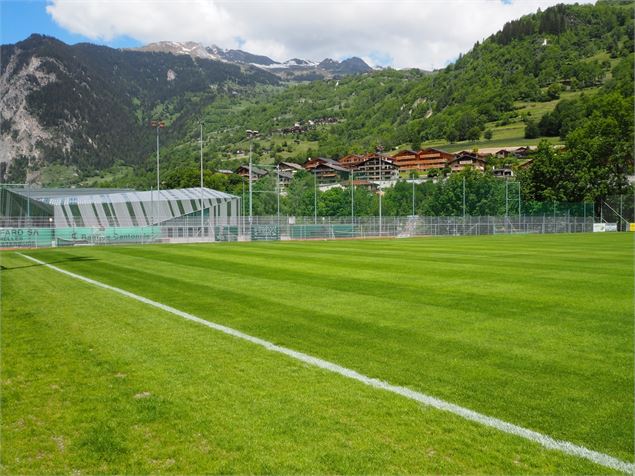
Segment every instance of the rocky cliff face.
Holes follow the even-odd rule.
[[[38,144],[53,141],[53,131],[47,130],[40,124],[39,119],[32,114],[28,107],[27,98],[30,93],[56,81],[55,75],[41,69],[42,59],[34,56],[30,58],[26,64],[19,62],[20,50],[17,50],[7,63],[6,68],[0,78],[0,119],[1,123],[0,134],[0,164],[1,170],[6,171],[9,165],[14,159],[22,157],[29,161],[29,166],[42,159],[42,151],[38,148]],[[70,141],[66,141],[61,147],[70,147]]]
[[[12,181],[37,180],[37,170],[45,164],[54,163],[70,166],[83,170],[100,170],[119,162],[138,165],[152,149],[153,133],[147,123],[161,110],[162,118],[169,121],[171,131],[165,134],[165,141],[178,136],[184,124],[214,99],[216,89],[221,86],[242,88],[257,84],[278,84],[277,76],[246,64],[241,66],[209,59],[155,52],[133,52],[86,44],[69,45],[50,37],[33,35],[26,40],[15,45],[0,45],[0,181]]]

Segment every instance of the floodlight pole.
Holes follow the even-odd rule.
[[[505,219],[507,223],[508,217],[508,180],[506,177],[505,182]]]
[[[354,170],[355,169],[351,168],[350,177],[351,177],[350,181],[351,191],[351,224],[355,223],[354,222]]]
[[[253,139],[259,132],[255,130],[247,130],[246,132],[250,141],[249,158],[249,224],[252,225],[253,221],[253,202],[252,197],[253,199],[252,182],[252,153]]]
[[[463,221],[465,221],[466,213],[466,185],[465,176],[463,176]]]
[[[277,222],[278,228],[280,225],[280,164],[277,164],[277,180],[276,184],[277,204]]]
[[[241,205],[242,211],[242,231],[244,235],[245,229],[244,219],[245,217],[245,189],[244,178],[243,176],[242,183],[242,201]]]
[[[160,197],[160,150],[159,133],[160,129],[165,127],[164,121],[158,120],[154,120],[149,124],[156,129],[156,162],[157,184],[157,203],[156,218],[158,223],[158,209]]]
[[[159,128],[157,125],[156,130],[156,146],[157,148],[156,153],[157,175],[157,191],[161,190],[160,189],[160,157],[159,152],[160,148],[159,137]]]
[[[251,225],[253,221],[252,193],[252,141],[250,135],[250,139],[249,162],[249,180],[248,184],[249,188],[249,224]]]
[[[201,238],[203,238],[204,230],[203,201],[203,188],[204,184],[203,175],[203,123],[201,120],[200,125],[200,203],[201,225]]]
[[[314,168],[314,224],[317,224],[317,172]]]
[[[379,166],[378,178],[378,182],[381,184],[382,177],[381,172],[382,174],[382,164],[383,166],[381,153],[385,148],[379,144],[376,148],[376,152]],[[381,237],[382,231],[382,196],[381,185],[380,185],[378,186],[379,202],[379,208],[378,212],[379,218],[379,234]]]
[[[30,186],[27,179],[26,183],[27,199],[27,218],[29,219],[28,221],[30,222],[31,215],[30,208]]]
[[[415,188],[414,173],[411,174],[412,186],[412,215],[414,218],[415,214]]]
[[[382,197],[383,193],[380,187],[379,189],[379,234],[381,237],[382,233]]]

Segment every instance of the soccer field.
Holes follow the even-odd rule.
[[[628,463],[633,463],[633,233],[346,241],[243,243],[77,248],[23,251],[24,255],[261,339],[378,379]],[[578,457],[368,385],[183,318],[172,313],[46,267],[12,251],[1,252],[2,318],[2,469],[8,473],[159,473],[610,473],[614,470]]]

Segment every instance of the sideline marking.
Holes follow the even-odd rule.
[[[268,350],[280,353],[309,364],[360,382],[366,385],[388,391],[405,397],[431,407],[457,415],[465,419],[535,442],[546,448],[588,460],[599,465],[631,474],[635,474],[635,463],[630,463],[600,452],[563,440],[558,440],[551,437],[499,419],[482,414],[461,406],[403,387],[390,384],[381,380],[363,375],[356,371],[316,357],[296,351],[244,333],[229,327],[205,320],[196,316],[169,306],[130,292],[54,266],[27,255],[17,252],[20,256],[66,275],[102,288],[107,289],[173,314],[243,340],[256,344]]]

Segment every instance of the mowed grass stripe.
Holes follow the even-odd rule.
[[[186,281],[190,286],[199,285],[210,286],[209,294],[237,293],[236,299],[247,299],[254,291],[242,287],[239,278],[248,270],[219,270],[218,260],[209,260],[200,252],[194,257],[185,257],[177,254],[171,267],[175,282]],[[292,278],[298,295],[304,295],[315,290],[322,291],[315,294],[328,297],[327,305],[349,311],[355,311],[357,304],[350,296],[362,294],[372,298],[374,289],[385,289],[383,282],[375,283],[368,279],[359,286],[359,280],[355,281],[356,285],[335,288],[336,283],[332,278],[316,281],[312,275],[306,276],[301,273],[295,273]],[[372,313],[356,317],[365,321],[381,322],[386,311],[393,309],[396,303],[406,301],[418,306],[421,312],[434,314],[435,308],[454,305],[457,310],[470,311],[473,293],[455,296],[443,292],[443,301],[432,304],[421,303],[421,292],[413,285],[406,295],[404,286],[399,288],[399,298],[393,297],[392,291],[379,298],[375,298]],[[278,280],[274,277],[262,278],[257,282],[258,298],[281,303],[288,299],[288,295],[279,285],[281,281],[290,281],[286,273],[279,273],[285,278]],[[114,275],[125,274],[131,277],[138,272],[154,273],[156,269],[155,263],[134,261],[127,266],[112,270]],[[519,301],[526,310],[532,308],[538,318],[546,317],[539,313],[554,303],[545,302],[541,292],[535,293],[539,303],[526,298]],[[502,302],[499,297],[494,297],[487,302],[486,312],[491,316],[498,315],[503,319],[509,319],[509,313],[505,306],[496,306]],[[575,310],[567,309],[561,313],[576,321],[576,329],[586,323]],[[543,318],[544,325],[556,328],[560,323]],[[209,269],[214,269],[213,283],[205,283],[208,278]],[[313,303],[297,303],[307,311],[311,311]],[[150,277],[141,275],[137,278],[137,283],[144,283]],[[605,326],[589,320],[588,324],[603,330]],[[555,296],[555,304],[561,305],[560,300]],[[410,322],[404,322],[403,326],[409,326]],[[160,296],[157,288],[155,295]],[[325,288],[325,280],[329,286]],[[457,299],[461,305],[456,305]],[[188,269],[192,267],[201,269]]]
[[[385,250],[372,247],[373,242],[366,242],[361,250],[343,250],[338,253],[338,249],[329,247],[329,256],[325,256],[324,253],[314,252],[315,246],[308,248],[306,244],[300,247],[285,243],[262,243],[259,248],[249,248],[243,244],[228,247],[224,250],[226,257],[240,263],[258,261],[261,257],[265,262],[269,257],[282,265],[286,262],[293,264],[300,260],[311,262],[317,260],[331,264],[348,264],[352,266],[366,265],[372,255],[372,262],[379,267],[392,267],[405,265],[411,267],[437,261],[448,267],[449,275],[457,270],[450,268],[454,266],[459,267],[472,264],[492,264],[496,262],[509,266],[511,257],[514,266],[508,270],[504,268],[500,269],[501,273],[517,274],[517,268],[521,268],[526,264],[534,265],[537,256],[544,260],[541,269],[544,277],[548,277],[553,272],[561,272],[561,262],[574,264],[580,273],[586,267],[595,277],[599,273],[613,274],[615,263],[607,263],[601,258],[596,257],[596,262],[588,265],[580,260],[573,249],[565,254],[559,253],[555,255],[558,262],[553,264],[549,255],[544,255],[546,250],[538,248],[533,253],[524,253],[520,250],[512,250],[500,252],[473,247],[463,250],[458,248],[449,253],[444,247],[437,252],[432,251],[432,247],[441,240],[428,239],[432,246],[426,249],[425,257],[419,257],[412,251],[419,251],[421,247],[404,250]],[[401,240],[396,243],[406,243],[416,240]],[[190,252],[188,247],[183,247],[184,254]],[[624,262],[624,270],[628,272],[628,263]],[[629,253],[624,253],[620,256],[626,259]],[[610,253],[609,257],[613,257],[616,253]],[[532,259],[522,259],[523,255]],[[141,257],[144,250],[139,250]]]
[[[606,469],[450,415],[285,358],[150,307],[39,266],[30,266],[28,260],[2,253],[2,362],[3,443],[0,453],[3,468],[8,474],[123,473],[145,474],[163,472],[183,474],[220,473],[346,473],[355,474],[382,473],[530,473],[535,474],[608,472]]]
[[[550,437],[509,423],[412,390],[408,388],[397,386],[366,376],[355,371],[321,359],[283,347],[225,326],[208,321],[166,305],[129,292],[62,269],[25,255],[21,255],[39,264],[74,278],[109,290],[186,319],[206,326],[223,333],[265,348],[327,371],[337,374],[375,388],[391,392],[431,407],[451,413],[471,421],[479,423],[509,434],[518,436],[539,444],[546,448],[582,458],[609,468],[625,472],[631,474],[635,469],[635,464],[623,461],[600,452],[593,451],[566,441],[556,440]]]
[[[558,305],[563,305],[562,298],[568,298],[572,294],[589,299],[589,289],[602,296],[601,300],[592,298],[584,310],[594,312],[605,309],[603,301],[622,296],[628,287],[606,281],[602,276],[580,273],[572,277],[559,266],[557,271],[540,271],[518,277],[518,268],[511,269],[499,266],[497,262],[490,262],[487,269],[480,268],[478,278],[488,283],[487,288],[474,286],[474,278],[465,273],[479,264],[469,260],[460,264],[444,262],[443,269],[435,273],[434,280],[429,277],[423,282],[415,275],[421,271],[421,263],[414,265],[406,261],[393,266],[384,265],[373,258],[373,270],[364,272],[364,280],[358,276],[351,280],[351,274],[364,264],[368,267],[368,255],[365,263],[352,263],[343,259],[335,260],[321,259],[314,263],[303,261],[308,266],[301,268],[287,256],[260,260],[253,260],[251,252],[248,256],[228,254],[210,256],[199,248],[162,251],[153,250],[151,255],[142,254],[134,256],[142,257],[151,256],[151,262],[161,261],[177,266],[206,269],[213,268],[215,273],[224,273],[223,279],[233,274],[239,282],[245,275],[268,281],[262,281],[259,286],[285,281],[294,285],[300,285],[304,282],[311,282],[313,286],[333,292],[351,292],[376,296],[378,287],[398,291],[393,293],[401,300],[407,290],[419,301],[423,284],[427,291],[442,291],[438,297],[446,296],[447,301],[451,300],[457,305],[470,306],[470,297],[484,298],[491,294],[493,301],[501,301],[496,289],[518,292],[525,305],[535,304],[536,300],[553,299]],[[553,292],[562,287],[563,277],[567,277],[566,282],[579,284],[582,289],[567,292],[565,296]],[[627,307],[626,301],[620,300],[613,305]],[[453,289],[452,294],[448,294],[448,288]],[[565,313],[570,309],[562,306]],[[613,269],[611,276],[616,275]],[[514,277],[514,283],[509,282]]]
[[[373,259],[380,259],[384,256],[406,255],[409,260],[417,260],[417,256],[409,252],[426,249],[426,258],[434,256],[446,258],[455,258],[459,256],[456,252],[460,250],[466,253],[461,257],[486,261],[497,255],[504,257],[512,256],[522,266],[522,256],[532,257],[539,255],[544,259],[543,265],[548,268],[555,269],[547,258],[553,255],[574,262],[581,268],[586,267],[586,262],[580,262],[577,252],[578,248],[574,246],[563,246],[559,237],[564,235],[544,236],[531,236],[536,246],[530,251],[513,247],[493,248],[498,244],[512,244],[518,241],[518,236],[494,236],[458,238],[452,238],[457,242],[452,247],[453,252],[449,252],[445,244],[447,237],[436,238],[388,241],[366,241],[363,247],[352,245],[346,241],[329,247],[330,255],[340,255],[344,258],[354,257],[368,259],[368,251],[374,251]],[[311,244],[295,242],[267,243],[256,249],[241,250],[242,254],[279,253],[281,247],[286,251],[293,250],[293,255],[305,254],[320,257],[320,253],[311,253]],[[597,236],[577,234],[575,238],[583,242],[593,243],[594,249],[594,258],[601,258],[587,266],[591,269],[596,269],[602,265],[602,254],[613,256],[619,253],[623,257],[629,256],[629,251],[626,247],[621,254],[613,247],[606,247]],[[551,244],[558,244],[558,248],[548,246]]]
[[[249,290],[244,290],[238,289],[232,285],[228,278],[229,277],[222,275],[214,277],[215,287],[208,293],[202,294],[220,294],[224,296],[228,293],[230,298],[232,292],[237,292],[236,299],[244,299],[248,298]],[[394,306],[395,302],[390,293],[387,296],[375,300],[374,306],[379,308],[372,317],[363,316],[363,321],[382,321],[381,314]],[[190,271],[180,269],[176,263],[172,273],[177,277],[175,281],[188,280],[189,286],[200,285],[202,276],[196,275]],[[264,287],[262,281],[257,289],[262,290],[262,295],[267,296],[267,300],[276,304],[286,297],[285,293],[280,293],[276,296],[277,288],[268,286]],[[130,277],[141,271],[143,263],[140,264],[135,262],[133,266],[114,270],[114,275],[125,274]],[[351,302],[348,289],[340,298],[334,294],[328,298],[336,306],[342,306]],[[199,267],[205,268],[208,266],[200,256],[194,259]],[[149,277],[148,275],[140,275],[136,281],[141,283],[145,283]],[[424,304],[422,311],[425,312],[435,311],[434,307],[428,307]],[[301,295],[306,290],[300,285],[298,285],[298,291]],[[310,305],[303,305],[304,310],[308,311],[311,310]],[[147,274],[154,272],[155,268],[151,266]],[[406,327],[411,324],[405,321],[402,326]],[[557,323],[551,323],[551,327],[555,327]],[[579,326],[579,316],[575,316],[577,320]],[[465,299],[461,301],[467,302],[470,299]],[[184,259],[177,259],[177,261],[184,261]],[[505,318],[508,318],[508,314],[505,314]]]
[[[338,283],[338,279],[328,276],[323,279],[315,279],[317,273],[293,272],[280,272],[273,276],[259,277],[256,290],[269,298],[279,293],[281,280],[293,284],[299,295],[305,295],[310,291],[302,286],[307,285],[328,295],[328,303],[340,306],[357,305],[350,297],[351,293],[372,298],[378,289],[392,289],[381,298],[389,307],[391,298],[399,302],[409,301],[418,306],[425,306],[421,311],[431,311],[428,306],[453,307],[458,310],[469,312],[473,307],[472,303],[476,298],[487,303],[487,311],[490,317],[499,316],[504,319],[509,319],[510,309],[496,292],[499,288],[507,292],[518,291],[524,298],[515,298],[514,305],[521,305],[525,312],[532,310],[535,319],[543,318],[543,324],[555,328],[560,325],[560,321],[565,318],[575,321],[576,327],[592,326],[594,332],[604,332],[606,326],[598,320],[584,320],[576,308],[567,304],[574,303],[580,299],[590,299],[585,311],[592,316],[605,309],[606,303],[591,297],[591,291],[603,294],[605,300],[616,293],[617,286],[613,285],[603,293],[602,287],[595,283],[590,289],[584,289],[577,297],[555,293],[539,279],[541,285],[532,292],[525,291],[529,286],[518,283],[511,285],[504,282],[494,283],[490,280],[486,289],[470,285],[467,292],[449,292],[439,283],[445,280],[435,280],[431,285],[426,283],[427,299],[432,291],[436,293],[432,302],[428,299],[421,305],[421,285],[416,286],[416,282],[407,288],[403,285],[391,286],[391,282],[356,279],[343,285]],[[172,272],[175,277],[187,279],[193,282],[201,282],[201,276],[190,267],[206,270],[214,269],[214,281],[225,287],[224,292],[241,288],[241,279],[250,272],[255,273],[263,267],[262,263],[251,265],[233,265],[221,259],[210,259],[200,252],[193,256],[176,253],[154,251],[153,256],[158,260],[169,261],[173,267]],[[542,312],[555,305],[563,308],[557,322]],[[378,319],[384,311],[384,306],[378,306],[376,297],[371,319]],[[619,312],[619,304],[623,301],[624,312],[627,312],[627,300],[614,300],[612,309]],[[461,289],[464,280],[446,282]],[[265,272],[274,274],[275,265],[267,264]],[[153,260],[148,266],[152,272],[155,267]],[[133,262],[130,267],[139,268],[139,263]],[[620,312],[607,318],[620,317]],[[525,279],[529,285],[533,278]],[[480,273],[482,279],[487,273]],[[287,298],[282,291],[282,298]]]
[[[551,237],[509,237],[359,242],[252,244],[201,246],[110,248],[89,251],[99,262],[64,263],[66,267],[213,320],[401,385],[405,385],[548,434],[627,458],[632,454],[632,341],[632,321],[629,309],[628,274],[623,274],[625,250],[631,242],[625,237],[580,235]],[[521,295],[509,276],[495,277],[499,262],[489,271],[479,260],[455,282],[472,282],[477,291],[455,292],[451,285],[445,290],[438,275],[446,272],[433,262],[402,274],[420,285],[419,297],[415,287],[400,288],[398,279],[392,287],[389,279],[374,283],[378,271],[372,250],[385,247],[393,254],[395,245],[403,243],[418,250],[416,257],[424,262],[430,242],[431,253],[456,251],[453,261],[470,262],[474,249],[487,256],[487,244],[495,255],[509,254],[508,268],[516,269],[523,283]],[[268,252],[273,249],[288,258],[300,247],[329,259],[331,249],[355,246],[369,255],[365,266],[357,263],[335,282],[330,275],[331,265],[299,258],[295,275],[275,268],[276,259],[256,260],[251,268],[234,263],[235,259],[247,259],[252,250]],[[582,288],[565,280],[556,288],[531,277],[542,271],[542,257],[560,255],[561,247],[570,250],[566,262],[551,262],[576,277],[572,255],[584,256],[584,263],[597,262],[602,270],[614,268],[612,291],[600,292],[608,281],[603,275]],[[536,256],[532,267],[513,268],[513,253]],[[84,255],[88,250],[74,250],[50,256]],[[595,246],[603,250],[601,259],[595,255]]]
[[[328,263],[312,264],[310,273],[304,269],[293,268],[291,264],[282,264],[283,259],[261,260],[249,263],[249,257],[239,256],[240,262],[224,254],[211,256],[190,249],[182,250],[160,252],[152,251],[152,262],[159,261],[169,262],[172,266],[208,269],[213,267],[215,273],[225,273],[221,279],[226,280],[232,277],[226,274],[235,274],[234,284],[239,284],[246,275],[271,281],[258,283],[258,289],[269,288],[272,283],[283,281],[299,286],[304,282],[311,282],[314,287],[325,288],[330,292],[348,291],[371,296],[377,295],[377,287],[400,291],[385,293],[389,296],[393,294],[402,300],[407,289],[415,300],[420,300],[422,283],[428,291],[439,291],[438,299],[444,296],[446,301],[438,304],[471,307],[472,297],[482,299],[492,295],[492,305],[501,300],[496,290],[517,291],[522,297],[524,306],[535,305],[550,298],[558,305],[563,306],[563,313],[569,313],[579,322],[579,312],[563,304],[562,299],[571,299],[570,290],[565,296],[555,292],[561,287],[562,280],[555,278],[548,282],[545,275],[533,273],[520,279],[513,286],[509,283],[513,273],[498,272],[496,266],[490,271],[479,271],[479,279],[488,282],[487,288],[475,287],[471,278],[456,279],[452,277],[464,274],[465,269],[472,265],[464,263],[459,270],[456,266],[446,266],[451,270],[444,270],[443,280],[436,277],[432,282],[418,283],[416,279],[409,280],[409,275],[418,270],[402,266],[400,275],[395,268],[391,276],[389,267],[384,268],[384,273],[377,271],[373,275],[384,278],[350,279],[352,268],[347,265]],[[584,309],[593,313],[605,309],[606,304],[600,299],[590,299],[589,291],[602,295],[604,300],[624,295],[626,289],[611,283],[596,276],[594,282],[573,294],[590,301]],[[625,300],[614,299],[613,307],[622,305],[626,313],[628,305]],[[452,293],[448,293],[446,285],[455,288]],[[576,276],[575,281],[580,282],[583,278]],[[407,286],[398,281],[412,284]],[[181,271],[173,274],[185,274]]]
[[[245,275],[253,276],[260,271],[259,277],[271,272],[272,278],[292,282],[300,278],[314,278],[315,286],[321,287],[327,285],[334,288],[353,287],[358,284],[356,292],[376,292],[373,285],[374,281],[379,287],[383,284],[389,287],[403,289],[399,281],[409,281],[407,263],[403,264],[402,269],[395,269],[393,275],[389,276],[390,267],[382,267],[383,263],[375,263],[377,268],[381,268],[383,273],[377,272],[365,281],[360,279],[350,280],[351,267],[343,267],[341,259],[339,263],[320,263],[319,267],[311,263],[299,270],[296,262],[293,270],[293,262],[287,263],[288,257],[273,258],[269,260],[253,260],[249,264],[250,256],[239,256],[239,263],[230,252],[220,260],[215,258],[214,268],[215,272],[222,271],[235,273],[239,281]],[[438,291],[447,293],[446,285],[454,286],[453,295],[464,288],[469,289],[470,293],[491,294],[497,300],[494,287],[500,284],[504,290],[512,280],[516,281],[516,287],[523,287],[523,292],[519,293],[527,299],[535,301],[551,297],[557,301],[565,297],[569,297],[570,292],[563,296],[553,292],[561,288],[560,275],[564,274],[561,265],[556,273],[552,271],[536,273],[528,277],[514,278],[512,272],[506,271],[504,266],[492,267],[492,274],[485,271],[479,272],[479,279],[488,281],[488,289],[482,290],[471,282],[463,280],[457,280],[454,276],[461,276],[467,268],[475,265],[471,263],[463,263],[460,268],[454,265],[445,263],[441,272],[443,279],[436,279]],[[620,296],[620,287],[601,276],[582,276],[582,273],[576,273],[575,280],[580,283],[585,279],[593,283],[593,287],[589,287],[588,291],[594,291],[593,295],[585,289],[577,295],[590,301],[585,308],[594,312],[603,310],[605,305],[601,299],[589,299],[594,295],[602,295],[605,299],[614,296]],[[175,256],[168,256],[165,260],[177,265],[189,264],[200,267],[213,264],[209,262],[203,263],[204,256],[184,256],[180,259]],[[470,305],[469,295],[466,299],[454,299],[455,303]],[[418,280],[414,280],[413,291],[420,293],[421,289],[416,286]],[[614,299],[613,306],[621,304],[624,300]],[[528,280],[538,281],[542,286],[537,287]],[[550,285],[555,289],[543,291],[543,287]],[[562,306],[564,312],[568,312],[571,306]],[[304,271],[308,267],[312,269],[311,274]],[[425,283],[428,289],[435,284]],[[159,255],[155,254],[155,259],[162,259]],[[514,273],[519,274],[517,266]],[[263,266],[270,269],[260,270]],[[403,292],[394,294],[403,296]],[[326,274],[324,267],[329,267]],[[573,318],[578,319],[577,312]]]

